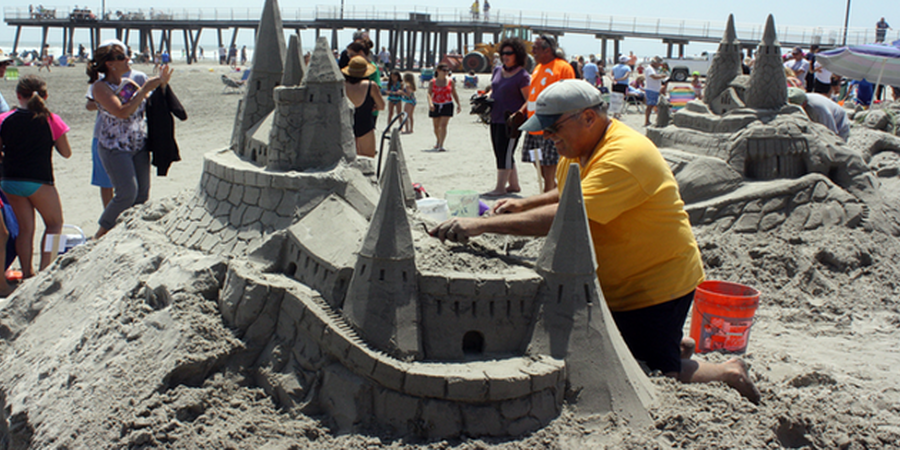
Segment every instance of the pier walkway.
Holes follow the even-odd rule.
[[[684,46],[692,42],[717,43],[723,36],[726,18],[719,21],[703,21],[503,10],[491,10],[489,15],[474,17],[467,8],[391,7],[354,7],[343,10],[339,7],[320,6],[313,8],[281,9],[284,28],[296,31],[314,29],[317,37],[323,32],[330,32],[332,45],[337,48],[337,31],[344,29],[368,29],[377,48],[388,47],[392,55],[402,59],[404,68],[411,69],[415,59],[431,65],[452,48],[451,34],[456,38],[455,49],[462,51],[486,40],[496,43],[504,26],[512,25],[530,27],[534,32],[560,36],[568,34],[592,35],[600,41],[600,56],[605,60],[620,53],[620,40],[631,38],[659,40],[667,45],[667,56],[684,56]],[[126,9],[108,12],[99,18],[88,9],[9,7],[4,9],[4,22],[17,28],[13,51],[17,51],[22,28],[38,27],[42,30],[42,49],[51,29],[62,29],[62,47],[66,53],[73,54],[74,29],[90,29],[91,48],[101,41],[101,30],[114,30],[115,36],[129,44],[132,31],[138,34],[138,48],[155,52],[157,48],[171,51],[173,33],[181,33],[192,60],[196,60],[198,43],[202,32],[208,29],[217,33],[219,47],[227,45],[222,34],[231,31],[230,44],[234,44],[240,30],[256,30],[262,8],[210,8],[147,10]],[[825,48],[847,45],[875,42],[875,31],[869,28],[811,27],[780,25],[777,30],[782,47],[819,45]],[[746,49],[752,53],[761,38],[764,25],[736,23],[737,35]],[[887,40],[897,39],[900,34],[894,30]],[[610,56],[607,46],[612,40],[614,50]],[[386,42],[382,42],[382,32],[386,32]]]

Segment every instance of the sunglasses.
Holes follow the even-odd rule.
[[[560,131],[561,125],[571,119],[579,116],[581,112],[575,113],[543,129],[544,134],[556,134]]]
[[[515,55],[515,52],[511,51],[504,51],[500,53],[501,55],[508,56]]]
[[[128,57],[124,54],[117,54],[117,55],[110,58],[110,60],[121,61],[126,60]]]

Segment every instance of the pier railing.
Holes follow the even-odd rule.
[[[417,21],[422,22],[434,22],[444,25],[469,25],[480,23],[490,27],[505,25],[527,26],[543,31],[557,31],[615,36],[710,42],[717,42],[724,33],[725,20],[709,21],[613,16],[572,13],[507,10],[491,10],[486,15],[483,11],[477,17],[467,8],[441,8],[418,6],[349,6],[345,8],[321,5],[308,8],[283,8],[281,12],[283,21],[308,22],[308,26],[316,22],[372,22],[372,27],[380,23]],[[112,21],[253,21],[260,19],[261,8],[229,8],[139,9],[127,8],[108,10],[103,17],[87,10],[68,7],[4,7],[4,20],[29,20],[59,25],[59,21],[81,21],[102,20],[105,26]],[[811,27],[780,25],[776,30],[780,41],[791,45],[814,44],[830,47],[842,45],[844,31],[843,27]],[[762,23],[748,24],[736,23],[737,38],[748,44],[760,41],[764,28]],[[875,42],[875,28],[852,28],[847,28],[847,45],[855,45]],[[894,30],[886,41],[900,39],[900,32]]]

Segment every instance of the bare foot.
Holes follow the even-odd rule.
[[[684,337],[680,343],[681,359],[690,359],[695,352],[696,346],[696,342],[692,338],[688,337]]]
[[[738,358],[733,358],[723,363],[728,368],[725,382],[730,386],[735,389],[744,397],[756,405],[760,404],[760,393],[750,378],[746,362]]]
[[[485,193],[480,195],[487,197],[497,197],[505,195],[509,191],[505,190],[498,190],[496,189]]]
[[[518,187],[511,187],[511,186],[506,188],[506,193],[517,193],[521,192],[521,188],[517,186]]]

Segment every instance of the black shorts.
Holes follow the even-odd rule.
[[[623,94],[627,94],[628,90],[628,85],[626,84],[622,84],[615,83],[612,87],[612,91],[614,92],[618,92]]]
[[[429,117],[433,118],[442,117],[453,117],[453,107],[454,105],[451,101],[450,103],[436,104],[434,110],[429,110]]]
[[[822,82],[817,79],[814,79],[813,92],[817,93],[826,94],[831,91],[831,84],[829,83],[827,84]]]
[[[680,345],[683,335],[683,327],[694,297],[694,290],[686,295],[671,301],[636,310],[611,313],[625,342],[636,359],[645,362],[651,371],[658,370],[663,373],[681,372],[681,352]]]

